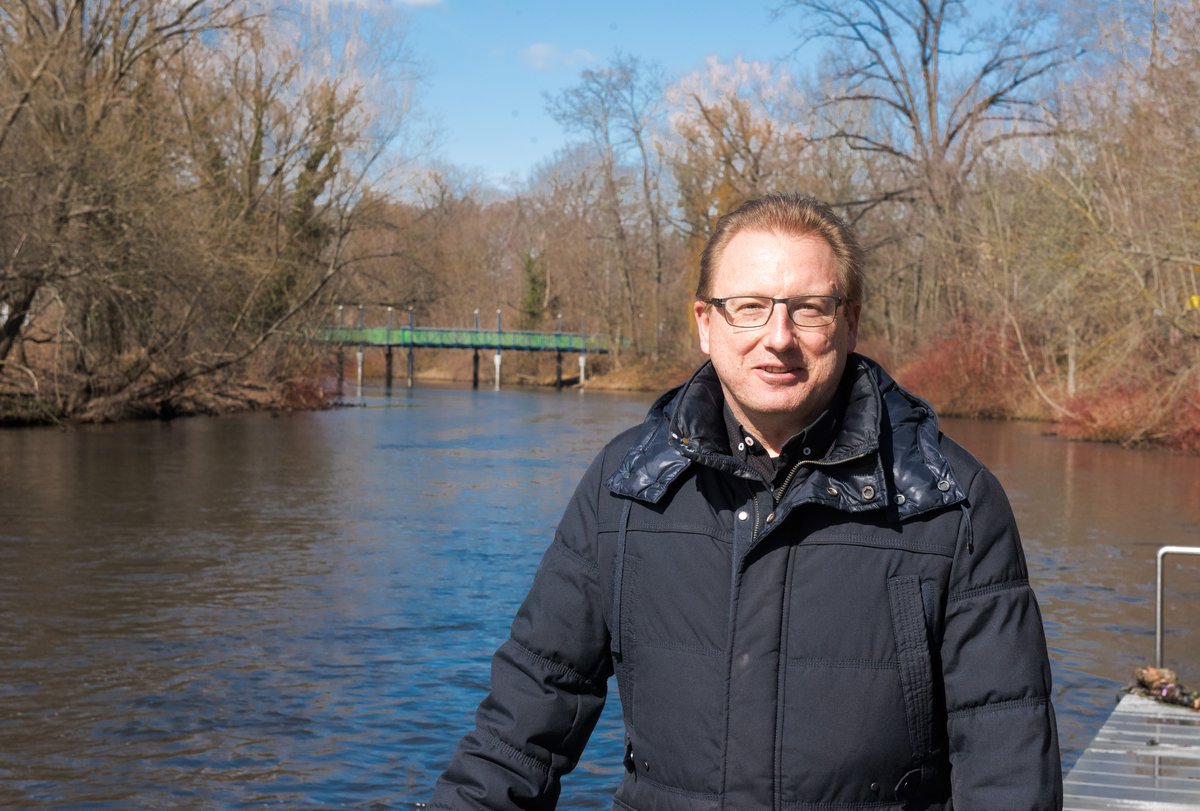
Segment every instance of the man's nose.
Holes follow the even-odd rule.
[[[769,349],[786,350],[794,344],[795,338],[795,326],[790,317],[786,303],[778,302],[773,307],[767,323],[763,328],[765,332],[763,342]]]

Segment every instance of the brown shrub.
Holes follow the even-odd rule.
[[[1178,380],[1152,379],[1144,373],[1141,377],[1124,376],[1119,380],[1110,380],[1072,398],[1067,405],[1073,416],[1061,420],[1059,428],[1062,435],[1072,438],[1114,442],[1129,446],[1148,445],[1196,453],[1200,450],[1200,375],[1194,369]]]
[[[892,372],[902,385],[928,400],[939,413],[949,416],[1004,418],[1040,416],[1021,371],[1020,355],[1014,341],[1002,334],[984,333],[964,319],[914,352]]]

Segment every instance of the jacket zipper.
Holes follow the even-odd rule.
[[[792,467],[779,487],[773,489],[767,488],[772,498],[772,508],[777,507],[798,473],[799,469],[807,460],[800,460]],[[754,507],[754,520],[750,544],[751,548],[757,542],[761,526],[761,510],[757,495],[751,482],[747,480],[747,485]]]
[[[746,549],[747,552],[757,541],[761,525],[761,513],[757,495],[751,482],[747,481],[746,483],[753,507],[754,517],[750,541]]]
[[[791,469],[780,486],[772,491],[774,505],[778,506],[797,474],[800,468],[807,460],[799,460]]]

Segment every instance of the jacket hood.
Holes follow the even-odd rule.
[[[822,458],[803,463],[811,467],[810,475],[788,493],[779,509],[788,510],[801,503],[817,503],[848,512],[892,508],[903,518],[963,502],[966,497],[939,445],[938,419],[929,404],[899,386],[878,364],[862,355],[850,354],[846,374],[852,376],[845,412],[831,447]],[[707,361],[682,385],[665,393],[653,404],[631,447],[607,485],[614,494],[652,503],[658,502],[682,473],[693,464],[701,464],[747,478],[757,477],[730,454],[723,415],[724,395],[714,368]]]

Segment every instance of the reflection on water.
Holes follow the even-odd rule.
[[[1070,766],[1104,720],[1138,664],[1153,664],[1155,624],[1155,554],[1164,545],[1200,545],[1200,459],[1160,452],[1123,449],[1115,446],[1068,442],[1044,434],[1044,425],[945,419],[943,429],[969,448],[995,472],[1006,488],[1020,524],[1032,580],[1040,600],[1052,656],[1064,766]],[[1174,557],[1165,564],[1166,602],[1164,649],[1166,664],[1176,669],[1185,683],[1200,685],[1200,560]]]
[[[510,391],[488,392],[426,387],[368,399],[365,407],[279,417],[260,415],[77,429],[0,431],[0,788],[0,806],[29,808],[228,807],[410,807],[425,799],[486,686],[490,653],[503,637],[577,478],[603,440],[642,417],[650,396]],[[1028,425],[947,421],[947,430],[991,466],[1007,487],[1020,521],[1053,652],[1060,731],[1068,766],[1102,722],[1132,667],[1153,658],[1154,551],[1159,545],[1200,543],[1200,459],[1061,442]],[[1200,683],[1200,567],[1187,560],[1169,565],[1168,662]],[[584,762],[568,782],[561,808],[606,808],[622,752],[615,695]]]

